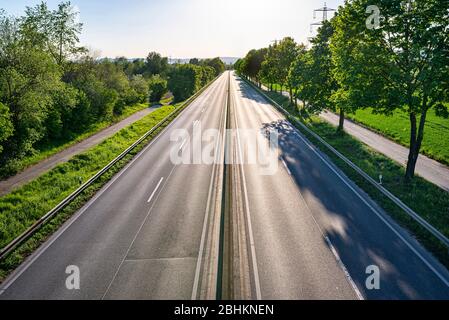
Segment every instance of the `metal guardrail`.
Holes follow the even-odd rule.
[[[179,107],[178,107],[154,126],[126,149],[88,180],[38,220],[30,227],[0,250],[0,262],[19,246],[22,244],[38,231],[42,226],[57,214],[97,180],[101,176],[113,166],[127,155],[137,146],[155,131],[161,127],[164,123],[172,117],[177,115],[187,108],[186,107],[210,86],[220,76],[218,76],[189,98]]]
[[[434,236],[442,242],[445,246],[449,248],[449,239],[438,230],[409,207],[384,187],[381,185],[359,167],[352,162],[323,139],[304,124],[298,120],[274,100],[269,97],[261,90],[251,82],[246,79],[243,79],[254,88],[266,99],[277,108],[285,115],[292,120],[324,145],[348,165],[358,173],[378,190],[387,197],[404,211],[412,218]]]

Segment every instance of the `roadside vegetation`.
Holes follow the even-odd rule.
[[[114,59],[100,58],[78,44],[83,25],[78,22],[78,14],[69,2],[61,2],[54,11],[44,2],[33,7],[27,7],[23,16],[19,17],[10,16],[4,10],[0,10],[0,178],[11,176],[28,166],[90,135],[112,123],[154,102],[158,103],[170,88],[176,89],[175,100],[182,101],[224,70],[224,63],[219,59],[197,60],[197,65],[182,66],[168,63],[168,59],[155,52],[150,52],[146,58],[130,60],[122,56]],[[184,70],[193,70],[194,76],[183,78],[179,76]]]
[[[273,91],[266,91],[264,93],[293,115],[295,119],[301,121],[374,179],[378,180],[379,174],[383,174],[382,185],[447,237],[449,237],[449,194],[435,185],[418,176],[413,179],[409,184],[404,184],[401,178],[405,172],[405,168],[344,132],[339,132],[329,123],[315,115],[308,116],[302,111],[290,104],[289,98]],[[438,258],[449,269],[449,254],[446,247],[437,239],[409,216],[400,208],[381,193],[326,147],[299,126],[296,127],[322,151],[328,155],[343,171],[346,175],[360,187],[400,224],[412,232],[414,236]]]
[[[374,114],[371,109],[361,109],[352,114],[348,114],[347,118],[368,127],[381,134],[399,143],[404,146],[409,147],[409,130],[410,126],[407,113],[397,109],[390,117],[382,114]],[[434,112],[429,112],[426,119],[425,130],[425,134],[422,142],[421,153],[442,163],[449,165],[449,119],[437,116]]]
[[[304,45],[295,43],[292,38],[287,37],[265,48],[249,51],[247,55],[235,63],[235,68],[239,74],[252,80],[260,86],[263,82],[272,90],[288,90],[290,94],[290,104],[295,105],[299,102],[302,110],[308,114],[317,114],[326,108],[341,115],[337,131],[343,131],[345,115],[361,112],[371,112],[386,118],[401,112],[406,117],[402,123],[407,130],[401,137],[400,141],[408,140],[409,152],[408,159],[403,181],[412,185],[417,159],[422,149],[433,154],[438,154],[437,150],[426,145],[426,141],[434,141],[437,134],[432,132],[427,124],[434,115],[448,119],[449,83],[449,43],[447,35],[449,2],[435,0],[419,0],[411,2],[395,1],[379,1],[378,6],[381,13],[379,24],[375,27],[365,11],[371,3],[367,0],[347,0],[338,10],[336,15],[329,21],[325,21],[311,41],[311,47],[307,49]],[[385,129],[391,121],[380,125]],[[429,133],[431,140],[424,140]],[[445,134],[439,138],[444,140]]]
[[[3,247],[25,230],[102,168],[175,109],[175,105],[164,106],[127,127],[122,129],[96,146],[87,151],[73,157],[67,162],[61,164],[28,183],[0,198],[0,247]],[[79,206],[90,198],[109,178],[130,160],[146,143],[142,143],[139,147],[126,157],[108,173],[97,182],[72,204],[67,207],[61,216],[68,218]],[[17,265],[29,253],[29,249],[36,247],[43,239],[42,237],[38,242],[29,244],[17,251],[0,263],[0,281],[5,270],[9,270]],[[56,227],[60,225],[61,219],[59,215],[55,218],[59,223],[49,223],[55,228],[44,227],[40,235],[49,235],[45,231],[54,231]]]

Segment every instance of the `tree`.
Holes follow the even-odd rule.
[[[13,129],[14,131],[13,125],[10,119],[10,115],[9,108],[0,102],[0,154],[2,153],[3,147],[1,143],[11,136],[13,133]]]
[[[171,71],[168,81],[168,88],[173,94],[176,101],[181,101],[186,99],[192,95],[208,82],[211,81],[214,75],[212,67],[205,67],[188,64],[177,64]]]
[[[279,63],[279,57],[277,47],[277,42],[268,47],[266,55],[264,60],[261,65],[261,69],[259,73],[262,80],[263,81],[270,85],[270,90],[272,90],[272,85],[278,82],[279,76],[279,71],[278,67]]]
[[[439,115],[448,115],[444,102],[448,100],[449,56],[448,23],[449,2],[437,0],[424,0],[404,1],[380,0],[377,4],[382,14],[378,28],[367,28],[365,10],[370,3],[366,0],[354,0],[345,4],[338,13],[335,25],[335,32],[332,38],[332,48],[338,80],[343,89],[338,94],[351,105],[357,104],[363,107],[373,107],[374,113],[391,114],[398,109],[407,113],[410,121],[410,146],[405,176],[406,181],[411,180],[414,175],[415,168],[424,134],[427,113],[433,107]]]
[[[154,75],[149,81],[150,102],[159,102],[168,90],[167,87],[167,81],[159,76],[160,75]]]
[[[211,67],[215,70],[215,74],[216,76],[220,74],[225,71],[225,66],[223,62],[220,58],[216,57],[216,58],[206,60],[204,64]]]
[[[73,7],[69,1],[58,4],[58,8],[53,11],[49,10],[45,2],[33,7],[26,7],[25,16],[22,24],[23,34],[26,35],[27,40],[35,46],[39,45],[46,48],[48,52],[52,55],[58,65],[62,66],[65,61],[70,57],[81,52],[85,52],[85,49],[77,46],[79,39],[78,37],[82,29],[82,24],[77,22],[78,16],[78,12],[74,11]]]
[[[168,60],[166,57],[162,57],[159,53],[155,52],[151,52],[147,55],[146,62],[146,71],[149,75],[162,74],[166,72],[168,67]]]
[[[189,60],[189,64],[198,65],[200,65],[200,60],[197,58],[192,58]]]
[[[278,56],[277,62],[278,62],[277,69],[278,67],[277,78],[278,82],[281,86],[281,92],[284,85],[287,84],[289,88],[290,98],[292,99],[293,94],[292,90],[292,86],[288,82],[288,76],[290,68],[292,64],[296,58],[298,54],[299,49],[295,41],[290,37],[286,37],[282,39],[276,47]]]
[[[253,79],[260,85],[260,71],[267,52],[267,48],[263,48],[258,50],[254,49],[249,51],[245,57],[243,61],[242,68],[242,72],[248,76]]]

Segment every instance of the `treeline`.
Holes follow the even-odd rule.
[[[82,24],[78,22],[77,14],[69,2],[61,2],[55,10],[50,10],[45,2],[33,7],[27,7],[23,16],[19,17],[10,16],[4,11],[0,9],[0,177],[13,174],[20,169],[19,160],[47,146],[56,145],[58,141],[67,141],[85,131],[97,122],[109,121],[116,115],[120,115],[127,106],[139,103],[158,102],[171,88],[176,100],[183,100],[225,68],[215,59],[198,61],[198,65],[170,65],[167,58],[151,51],[145,59],[136,59],[131,61],[123,57],[115,59],[98,59],[79,45],[79,36],[82,30]]]
[[[194,58],[190,59],[188,64],[177,64],[169,74],[168,87],[173,94],[176,101],[184,100],[196,92],[203,86],[225,70],[225,65],[220,58],[217,57],[212,59],[202,59]]]
[[[383,114],[391,116],[396,109],[406,112],[410,120],[410,147],[405,176],[407,182],[413,177],[423,138],[427,112],[432,109],[439,116],[448,117],[447,103],[449,99],[449,2],[440,0],[417,0],[409,2],[398,0],[378,1],[379,16],[375,11],[366,14],[367,9],[372,3],[366,0],[347,0],[344,5],[340,6],[335,16],[320,27],[309,48],[288,37],[265,48],[249,51],[245,57],[237,61],[234,66],[238,73],[251,79],[259,85],[265,84],[272,90],[289,90],[291,103],[296,107],[301,100],[300,112],[320,113],[324,108],[340,113],[340,120],[338,130],[343,130],[345,113],[353,113],[360,108],[372,108],[373,113]]]

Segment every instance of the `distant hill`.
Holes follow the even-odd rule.
[[[190,58],[169,58],[169,62],[170,64],[175,63],[179,63],[184,64],[189,62],[190,60]],[[237,57],[220,57],[221,60],[226,64],[234,64],[237,59],[240,59]],[[202,59],[201,57],[200,59]]]

